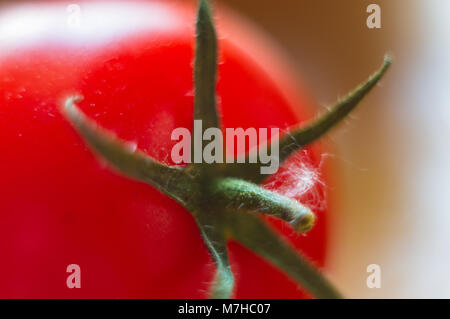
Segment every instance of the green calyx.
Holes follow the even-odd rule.
[[[299,233],[307,232],[314,225],[314,214],[310,209],[296,201],[258,186],[267,176],[260,173],[261,163],[252,163],[190,164],[184,167],[169,166],[158,162],[141,151],[134,148],[88,118],[84,114],[76,105],[81,97],[73,97],[66,100],[63,112],[71,123],[89,145],[94,152],[107,161],[118,171],[127,176],[147,183],[178,202],[191,212],[196,221],[205,243],[217,267],[216,275],[211,285],[209,296],[213,298],[228,298],[232,296],[234,287],[234,278],[230,267],[227,249],[227,240],[233,239],[239,242],[282,270],[314,296],[320,298],[340,298],[341,294],[331,284],[305,257],[277,235],[262,219],[260,215],[274,216],[287,222]],[[221,128],[216,104],[217,40],[214,25],[207,0],[200,0],[197,22],[196,47],[194,75],[195,91],[194,120],[203,120],[203,131],[209,128]],[[279,144],[280,149],[279,164],[285,161],[292,153],[318,139],[348,115],[381,78],[392,62],[386,57],[383,66],[362,85],[352,92],[344,99],[306,126],[292,128],[290,135],[281,138]]]

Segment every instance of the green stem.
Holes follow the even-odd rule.
[[[211,189],[219,206],[221,202],[226,208],[240,211],[253,212],[280,218],[291,224],[296,231],[302,233],[309,231],[313,226],[315,217],[311,210],[296,201],[263,188],[255,184],[238,179],[232,178],[223,178],[214,182]]]
[[[215,277],[210,288],[209,297],[215,299],[227,299],[231,297],[233,292],[234,286],[234,276],[230,268],[228,253],[226,245],[226,241],[224,238],[219,240],[216,239],[213,244],[209,238],[205,238],[203,234],[205,243],[208,248],[213,259],[216,265],[216,272]]]
[[[389,68],[391,64],[391,58],[385,57],[384,62],[378,71],[377,71],[363,84],[350,93],[341,101],[331,108],[307,126],[295,129],[287,136],[280,140],[280,164],[295,151],[313,142],[321,137],[345,118],[346,118],[348,114],[356,108],[364,97],[370,92],[383,76]]]
[[[76,106],[76,102],[81,101],[82,97],[74,97],[67,99],[63,112],[77,131],[80,133],[91,148],[120,172],[134,179],[146,182],[177,201],[186,207],[192,207],[193,194],[196,186],[193,180],[182,169],[165,165],[154,160],[146,154],[127,143],[119,139],[111,132],[101,127],[95,122],[90,119]]]
[[[356,108],[364,97],[373,89],[389,68],[391,64],[391,58],[385,57],[384,62],[380,69],[373,74],[366,82],[358,87],[350,93],[341,101],[337,103],[327,111],[305,126],[295,127],[289,129],[290,133],[280,139],[279,146],[280,151],[279,162],[281,164],[293,153],[322,137],[332,128],[348,116],[349,113]],[[226,175],[238,177],[256,183],[260,183],[268,176],[260,174],[261,163],[250,163],[249,159],[252,155],[248,154],[246,159],[245,164],[231,164],[226,167]],[[266,154],[271,154],[270,148],[270,144],[267,144],[268,149]]]
[[[220,128],[219,117],[216,104],[217,58],[217,39],[214,24],[212,20],[209,6],[206,0],[200,0],[196,25],[196,45],[194,67],[194,84],[195,88],[194,105],[194,121],[201,121],[202,129],[201,135],[203,136],[203,132],[210,128]],[[202,140],[197,142],[193,133],[191,145],[191,156],[197,153],[200,154],[201,150],[196,152],[196,148],[203,149],[206,143]]]
[[[234,276],[231,270],[230,266],[226,240],[223,225],[223,218],[225,217],[222,211],[218,209],[217,211],[196,210],[195,217],[205,244],[209,251],[210,255],[216,266],[216,273],[209,291],[209,297],[216,299],[226,299],[231,297],[234,287]],[[214,216],[220,217],[216,220]]]
[[[309,263],[306,258],[289,245],[282,239],[261,220],[259,216],[244,213],[236,219],[236,214],[231,215],[228,227],[230,236],[286,273],[298,282],[304,288],[316,297],[328,299],[342,298],[342,296],[316,267]]]

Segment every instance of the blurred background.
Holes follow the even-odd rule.
[[[330,140],[333,146],[331,162],[335,169],[330,191],[333,209],[328,271],[333,279],[347,296],[365,298],[450,298],[450,212],[447,198],[450,194],[450,52],[450,1],[446,0],[342,0],[338,1],[326,0],[221,0],[226,4],[250,19],[276,40],[292,58],[294,64],[320,105],[329,105],[361,82],[381,64],[384,53],[394,56],[394,64],[379,88],[375,89],[348,121],[332,133]],[[369,29],[366,25],[368,5],[373,3],[381,6],[381,29]],[[378,264],[381,268],[381,288],[369,289],[366,284],[367,275],[366,269],[369,264]]]

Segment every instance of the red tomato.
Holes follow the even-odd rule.
[[[150,186],[116,174],[98,160],[59,111],[63,101],[72,94],[81,94],[85,98],[78,106],[91,117],[123,139],[137,143],[139,148],[160,161],[170,164],[171,132],[178,127],[192,127],[193,111],[193,70],[195,6],[164,2],[126,3],[81,2],[81,18],[79,26],[68,24],[67,4],[62,2],[6,7],[0,17],[0,234],[1,260],[0,298],[184,298],[205,297],[214,273],[214,267],[193,218],[188,211]],[[293,80],[280,54],[250,26],[218,8],[216,12],[220,42],[220,58],[218,92],[220,113],[225,127],[278,127],[284,129],[309,117],[308,100]],[[325,200],[318,153],[309,148],[298,153],[266,186],[301,201],[313,208],[318,217],[314,229],[305,236],[299,236],[281,221],[271,221],[282,234],[319,266],[323,265],[325,253]],[[236,275],[236,298],[303,298],[306,294],[283,273],[237,243],[229,243],[232,267]],[[81,268],[81,289],[69,289],[66,285],[68,264],[78,264]]]

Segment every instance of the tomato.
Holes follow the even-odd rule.
[[[176,127],[192,128],[193,110],[193,59],[195,39],[195,5],[161,2],[113,3],[80,2],[81,18],[79,26],[67,25],[67,4],[63,2],[33,4],[4,8],[0,16],[0,230],[1,261],[0,298],[204,298],[214,274],[214,266],[191,214],[177,203],[149,185],[129,179],[113,171],[98,160],[59,111],[67,96],[79,94],[85,98],[78,106],[90,117],[125,140],[136,143],[137,147],[161,162],[171,164],[170,151],[175,142],[169,136]],[[293,78],[274,46],[250,26],[218,6],[217,13],[220,54],[219,76],[217,90],[220,114],[224,127],[278,127],[283,129],[309,118],[309,98]],[[318,150],[310,147],[298,153],[273,177],[265,183],[265,187],[299,200],[314,209],[318,219],[314,229],[305,236],[298,235],[283,222],[271,218],[270,223],[297,248],[320,267],[324,264],[326,241],[326,209],[325,182]],[[236,277],[235,298],[294,298],[308,296],[287,275],[236,242],[229,242],[232,267]],[[81,269],[81,289],[68,289],[66,267],[76,263]]]

